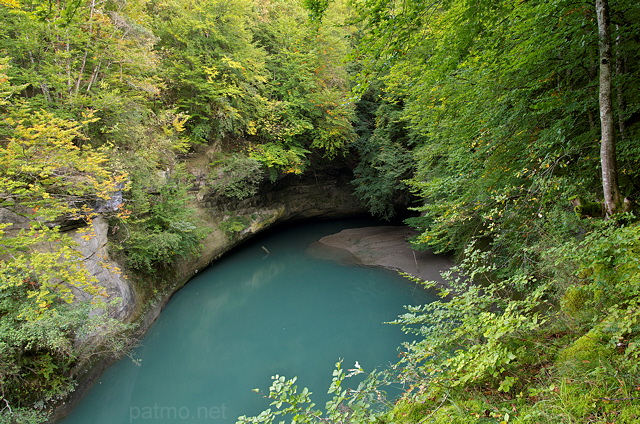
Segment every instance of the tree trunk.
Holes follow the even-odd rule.
[[[600,151],[605,212],[607,217],[611,216],[621,209],[622,201],[618,184],[615,145],[615,125],[612,107],[612,44],[610,30],[610,24],[608,0],[595,0],[598,26],[600,59],[599,96],[599,104],[601,123],[601,151]]]

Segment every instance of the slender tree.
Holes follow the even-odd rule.
[[[601,123],[601,148],[600,152],[602,172],[602,179],[604,198],[604,204],[606,216],[610,216],[619,211],[622,203],[618,182],[615,146],[614,121],[612,101],[612,44],[610,30],[610,21],[608,0],[596,0],[596,9],[598,26],[600,59],[599,94],[599,104]]]

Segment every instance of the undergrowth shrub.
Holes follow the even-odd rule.
[[[563,312],[570,318],[581,318],[592,332],[596,327],[605,339],[609,347],[622,350],[637,371],[640,357],[640,309],[639,305],[640,293],[640,226],[636,223],[627,224],[623,221],[603,222],[581,241],[569,242],[559,250],[559,260],[569,258],[578,264],[575,274],[577,282],[566,289],[562,304]]]
[[[560,304],[562,314],[561,319],[567,326],[569,340],[557,357],[554,370],[558,388],[549,399],[555,411],[569,422],[599,422],[634,423],[640,421],[640,398],[637,393],[640,388],[640,308],[638,304],[640,292],[640,228],[631,215],[621,215],[618,219],[591,222],[592,230],[582,239],[569,240],[551,252],[559,263],[573,263],[573,275],[567,278]]]
[[[523,270],[500,271],[492,252],[469,246],[461,257],[460,263],[445,274],[444,285],[438,284],[441,299],[428,305],[412,306],[393,323],[417,337],[415,341],[404,345],[400,351],[401,361],[390,369],[376,374],[355,390],[334,393],[325,413],[315,409],[308,394],[304,392],[305,407],[298,403],[302,396],[283,380],[273,384],[268,395],[276,409],[241,421],[248,423],[272,422],[277,415],[302,414],[299,422],[318,423],[333,419],[331,412],[338,404],[348,415],[339,417],[353,423],[375,422],[380,424],[453,423],[617,423],[628,424],[640,422],[640,380],[638,346],[640,331],[640,226],[627,217],[618,220],[586,222],[582,237],[558,237],[553,248],[547,243],[546,251],[537,246],[542,258],[529,274]],[[378,408],[385,402],[376,402],[383,382],[396,381],[404,388],[402,396],[385,411]],[[338,363],[333,382],[345,376]],[[436,282],[426,282],[426,287],[436,287]],[[560,265],[551,272],[553,260]]]
[[[394,323],[401,325],[404,331],[418,335],[418,341],[405,345],[401,364],[404,377],[411,390],[425,397],[439,396],[448,391],[476,387],[489,388],[494,391],[508,393],[521,389],[524,368],[536,363],[541,359],[530,353],[535,351],[537,334],[548,318],[544,304],[549,285],[538,283],[532,276],[521,274],[502,280],[494,279],[495,269],[491,262],[490,254],[469,248],[462,263],[445,274],[449,289],[441,289],[440,294],[443,299],[426,305],[408,307],[408,313],[403,314]],[[525,288],[530,289],[527,297],[513,298],[514,293]]]
[[[235,234],[243,231],[248,228],[250,224],[250,220],[246,217],[238,216],[232,216],[228,215],[219,225],[219,227],[230,239],[234,237]]]
[[[131,269],[144,273],[150,274],[159,269],[174,262],[176,258],[196,254],[201,249],[201,240],[206,236],[207,231],[199,225],[195,215],[195,210],[188,204],[187,185],[181,172],[177,170],[160,188],[157,193],[148,193],[144,202],[139,202],[138,205],[145,205],[145,209],[138,209],[128,223],[121,223],[125,228],[122,242],[115,245],[124,251],[126,264]]]
[[[256,159],[239,154],[231,154],[223,159],[212,164],[215,175],[212,179],[212,183],[216,191],[224,196],[241,200],[256,194],[260,183],[264,180],[265,174],[262,168],[262,164]]]

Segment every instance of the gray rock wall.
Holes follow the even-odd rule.
[[[113,317],[126,321],[131,317],[136,308],[136,301],[132,284],[123,273],[119,265],[111,259],[108,248],[108,233],[109,229],[107,221],[103,217],[99,216],[93,220],[92,237],[87,239],[83,238],[85,229],[70,231],[69,235],[78,245],[77,249],[81,252],[85,266],[98,281],[100,286],[105,288],[110,299],[122,299],[110,313]],[[76,290],[74,294],[81,300],[88,300],[89,294]]]

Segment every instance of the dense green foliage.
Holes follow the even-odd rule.
[[[411,135],[406,125],[401,106],[381,99],[380,91],[370,88],[360,100],[358,107],[358,121],[365,125],[357,127],[359,137],[352,145],[352,149],[357,153],[359,161],[354,170],[355,195],[364,203],[372,214],[387,219],[393,217],[396,212],[396,204],[405,209],[410,200],[408,188],[404,187],[404,180],[408,178],[413,174],[415,166],[411,150],[414,145]]]
[[[422,232],[414,241],[415,247],[455,253],[459,263],[440,286],[443,301],[411,308],[395,322],[419,339],[401,348],[402,361],[377,382],[371,382],[347,393],[341,418],[331,414],[331,402],[324,411],[295,404],[296,394],[284,394],[277,380],[266,396],[273,399],[272,410],[259,417],[245,418],[240,422],[271,422],[284,408],[294,422],[461,423],[490,422],[632,423],[640,420],[638,280],[640,273],[638,223],[632,200],[639,195],[638,119],[640,70],[637,66],[640,10],[636,1],[609,1],[614,68],[613,79],[614,109],[620,190],[627,199],[627,212],[603,220],[603,185],[601,181],[598,58],[600,49],[595,4],[564,1],[543,2],[446,0],[435,2],[405,2],[390,0],[353,0],[352,4],[358,31],[356,91],[359,95],[356,150],[361,160],[355,174],[356,193],[377,215],[388,216],[393,213],[393,201],[410,189],[418,216],[407,221]],[[373,395],[388,380],[400,382],[407,389],[393,407],[379,411],[363,392]]]
[[[295,381],[277,376],[269,393],[275,409],[242,422],[271,422],[279,415],[299,414],[296,422],[602,422],[637,423],[640,351],[640,234],[634,202],[640,193],[640,26],[640,6],[632,0],[597,1],[610,7],[617,178],[627,211],[603,220],[605,192],[602,185],[599,57],[602,46],[594,2],[555,0],[546,2],[441,0],[435,2],[387,0],[227,0],[39,1],[0,0],[0,231],[0,421],[39,422],[47,408],[73,388],[75,367],[93,354],[74,347],[96,328],[91,309],[104,308],[102,293],[65,230],[83,226],[91,238],[91,222],[99,213],[109,218],[112,252],[118,252],[127,271],[150,279],[182,257],[197,254],[204,232],[190,204],[193,178],[184,163],[188,153],[204,144],[215,153],[203,180],[220,196],[244,200],[283,175],[304,173],[318,154],[330,158],[347,153],[353,160],[355,193],[373,214],[388,218],[409,205],[415,215],[407,222],[421,232],[414,241],[416,248],[455,253],[458,261],[439,302],[411,308],[395,322],[420,339],[402,348],[403,360],[393,369],[369,375],[358,390],[342,388],[344,378],[364,372],[357,366],[346,375],[338,363],[325,413],[312,405],[309,391],[296,392]],[[381,400],[380,387],[391,381],[403,382],[406,392],[393,406]],[[116,350],[122,328],[105,318],[103,343]],[[230,214],[220,227],[231,238],[248,224]],[[95,301],[85,305],[74,294],[83,292]]]
[[[260,153],[252,155],[268,166],[287,172],[301,172],[308,149],[317,149],[332,156],[343,149],[352,136],[350,120],[352,112],[344,100],[348,94],[347,77],[340,62],[346,53],[347,46],[340,30],[332,25],[310,24],[304,7],[296,2],[271,0],[267,1],[212,1],[199,5],[186,1],[157,1],[151,3],[154,32],[159,38],[157,46],[162,63],[161,69],[167,90],[166,99],[191,117],[187,124],[192,141],[218,142],[230,137],[242,138],[245,149]]]

